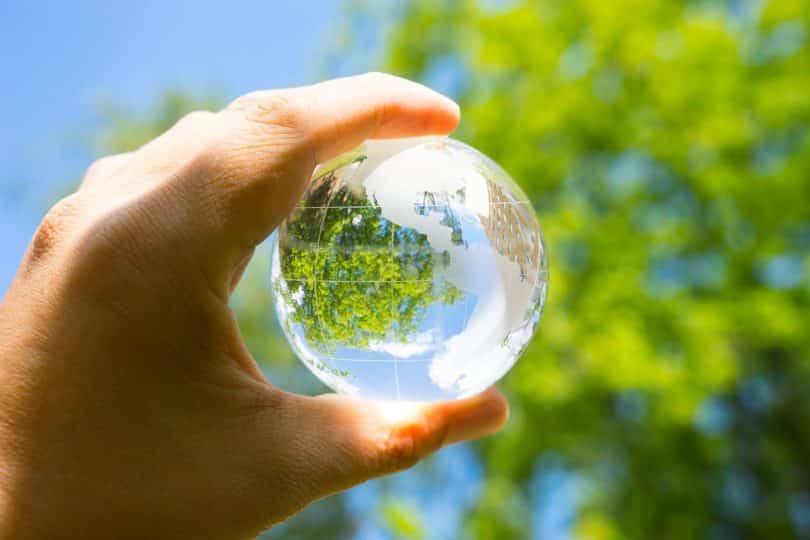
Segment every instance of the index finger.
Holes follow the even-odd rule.
[[[448,133],[454,130],[460,119],[459,107],[453,100],[422,85],[406,79],[382,73],[369,73],[363,75],[335,79],[308,86],[291,89],[254,92],[238,99],[228,107],[232,110],[242,110],[250,121],[274,123],[281,119],[299,131],[303,141],[315,152],[317,162],[324,162],[359,145],[366,139],[381,138],[395,138]]]
[[[265,238],[292,210],[307,186],[315,165],[353,148],[369,138],[391,138],[450,133],[459,122],[459,108],[452,100],[414,82],[394,76],[376,73],[333,80],[305,87],[251,93],[238,99],[220,113],[227,135],[197,161],[198,168],[189,175],[203,200],[217,203],[206,205],[218,213],[205,221],[217,228],[198,235],[205,239],[207,249],[219,247],[220,260],[236,261]]]

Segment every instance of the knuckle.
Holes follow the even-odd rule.
[[[82,204],[82,197],[77,193],[73,193],[56,202],[51,208],[46,215],[46,220],[59,221],[59,222],[73,218],[79,214]]]
[[[32,240],[30,250],[30,260],[35,261],[41,259],[54,250],[73,227],[81,210],[81,202],[78,194],[74,193],[58,201],[46,214],[36,231]]]
[[[378,469],[384,474],[405,470],[412,467],[423,458],[437,449],[440,445],[443,438],[442,433],[434,433],[426,421],[420,421],[404,428],[393,430],[382,442],[378,447]]]
[[[393,435],[386,440],[381,449],[380,469],[383,474],[407,470],[416,464],[419,460],[415,438],[410,435]]]
[[[387,73],[379,71],[372,71],[365,74],[364,77],[368,79],[371,83],[383,85],[392,81],[395,77]]]
[[[97,159],[91,163],[86,172],[85,177],[92,177],[97,176],[107,170],[115,161],[115,156],[107,156]]]
[[[302,130],[304,107],[300,99],[290,91],[274,91],[254,92],[240,97],[231,105],[230,109],[241,113],[248,121],[271,127],[282,128],[293,131]]]
[[[214,112],[202,110],[195,110],[186,114],[177,122],[177,126],[185,128],[198,128],[209,124],[215,116]]]
[[[73,287],[81,287],[94,290],[98,297],[116,298],[122,293],[121,283],[125,281],[133,285],[145,275],[145,269],[154,267],[174,257],[172,264],[188,264],[184,252],[176,250],[178,237],[166,232],[165,221],[161,210],[167,206],[167,201],[135,200],[122,205],[109,205],[94,197],[77,192],[57,202],[44,217],[31,242],[22,269],[27,274],[42,268],[59,268],[59,279]]]
[[[108,176],[118,171],[124,164],[131,154],[127,153],[117,154],[100,158],[91,163],[84,175],[80,188],[84,188],[92,184],[108,180]]]
[[[127,152],[103,157],[96,160],[90,164],[85,173],[81,187],[83,188],[90,184],[102,181],[106,181],[108,176],[115,173],[122,168],[131,155],[131,153]]]
[[[396,116],[401,105],[397,103],[387,100],[383,100],[376,108],[374,112],[374,121],[377,127],[386,124],[389,119]]]

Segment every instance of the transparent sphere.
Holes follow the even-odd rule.
[[[419,401],[461,398],[483,391],[509,371],[534,334],[545,299],[548,273],[541,230],[527,196],[497,164],[473,148],[449,138],[433,137],[370,142],[319,167],[300,203],[279,229],[272,262],[272,289],[278,316],[289,342],[301,360],[319,379],[336,391],[373,399]]]

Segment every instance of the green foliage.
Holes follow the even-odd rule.
[[[486,501],[489,490],[516,485],[525,510],[534,507],[528,486],[533,475],[543,472],[537,456],[556,454],[583,486],[572,532],[582,538],[808,537],[810,531],[797,515],[810,515],[810,334],[808,330],[810,290],[810,47],[806,39],[810,21],[809,2],[778,0],[768,2],[570,1],[473,2],[405,2],[402,18],[390,36],[384,69],[431,83],[449,80],[464,113],[459,136],[500,162],[523,186],[537,207],[551,258],[551,288],[545,318],[530,349],[504,382],[516,412],[505,433],[481,447],[490,485],[467,521],[472,537],[526,538],[530,518],[518,529]]]
[[[391,532],[398,538],[405,540],[420,540],[426,537],[425,532],[425,527],[420,518],[419,510],[393,497],[389,497],[382,502],[381,509],[381,517]]]
[[[749,2],[638,0],[514,1],[422,0],[401,3],[381,68],[450,89],[462,104],[463,120],[458,136],[498,160],[530,194],[544,228],[552,272],[548,305],[536,339],[503,384],[514,409],[507,430],[477,446],[486,479],[458,535],[470,538],[526,539],[536,525],[539,499],[557,496],[533,488],[536,478],[559,468],[576,478],[578,502],[570,532],[577,538],[809,538],[810,505],[810,277],[810,43],[810,4],[805,0]],[[258,252],[232,302],[250,350],[283,389],[317,392],[315,378],[302,373],[280,336],[269,304],[266,249]],[[147,120],[118,119],[102,139],[108,151],[131,150],[169,126],[184,109],[198,105],[173,96]],[[317,505],[270,537],[351,538],[353,533],[342,498],[332,498]],[[383,520],[393,532],[430,531],[411,508],[383,505]],[[374,318],[385,323],[385,309],[370,308],[361,321],[332,321],[334,333],[354,325],[374,331]],[[349,19],[368,25],[369,15],[357,6]],[[333,240],[340,224],[336,215],[326,230]],[[363,43],[361,29],[348,28],[355,43]],[[313,273],[316,261],[308,260],[297,271]],[[397,272],[396,268],[381,264],[373,272]]]
[[[340,347],[364,347],[375,340],[406,342],[410,334],[418,329],[428,307],[437,302],[452,304],[462,296],[461,291],[446,280],[434,280],[435,271],[449,265],[449,253],[438,254],[431,248],[426,235],[413,229],[397,225],[384,218],[380,206],[367,206],[366,198],[354,196],[335,173],[321,174],[314,180],[300,205],[279,231],[279,246],[282,275],[286,279],[273,285],[292,311],[286,324],[300,324],[308,341],[325,353]],[[353,158],[362,161],[363,155]]]

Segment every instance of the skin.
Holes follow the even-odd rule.
[[[241,97],[220,112],[192,112],[164,134],[130,154],[107,157],[91,165],[79,190],[56,204],[45,217],[0,308],[0,538],[191,538],[248,539],[318,499],[378,476],[405,469],[442,446],[491,434],[502,426],[509,412],[505,400],[494,389],[465,400],[397,409],[336,395],[305,397],[280,391],[264,378],[243,342],[227,300],[257,245],[273,231],[300,198],[316,165],[368,139],[451,133],[459,121],[458,107],[451,101],[415,83],[384,74],[370,74],[291,89],[255,92]]]

